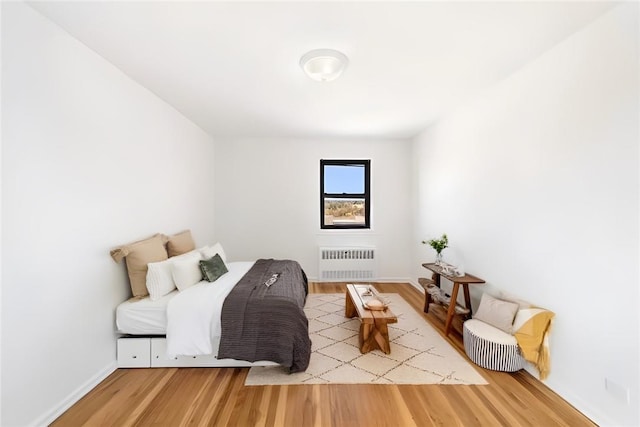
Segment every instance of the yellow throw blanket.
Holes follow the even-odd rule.
[[[550,331],[552,321],[555,315],[553,312],[538,308],[531,308],[529,309],[522,309],[518,316],[523,316],[525,317],[515,321],[521,325],[514,334],[524,358],[536,367],[540,375],[540,379],[544,380],[548,376],[550,369],[550,358],[548,342],[548,334]]]

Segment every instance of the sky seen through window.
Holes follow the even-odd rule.
[[[328,194],[335,193],[360,194],[364,193],[365,170],[364,166],[360,165],[347,166],[343,165],[325,165],[324,174],[324,192]]]

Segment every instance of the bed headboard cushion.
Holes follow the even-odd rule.
[[[148,291],[146,286],[147,264],[151,262],[156,262],[168,259],[168,255],[165,246],[166,240],[166,236],[160,234],[156,234],[149,238],[124,245],[112,250],[111,255],[114,260],[118,262],[123,258],[125,259],[133,297],[142,297],[148,295]]]
[[[183,254],[191,251],[195,249],[195,243],[192,237],[190,230],[186,230],[179,233],[168,237],[167,248],[168,256],[171,257]]]

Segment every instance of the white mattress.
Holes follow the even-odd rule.
[[[120,304],[116,310],[116,324],[118,332],[125,334],[140,335],[165,335],[167,323],[167,306],[169,302],[179,291],[175,290],[167,295],[153,302],[149,297],[138,299],[131,299]]]
[[[124,334],[137,335],[167,335],[167,309],[170,301],[181,293],[177,289],[153,302],[148,296],[142,299],[132,298],[120,304],[116,310],[116,322],[117,332]],[[215,287],[210,286],[209,282],[203,281],[185,290],[175,302],[183,304],[189,295],[192,302],[186,304],[198,305],[192,298],[202,298],[216,300],[216,296],[221,296],[222,301],[235,285],[253,265],[254,261],[250,262],[237,262],[227,263],[229,272],[218,279]],[[220,323],[219,318],[212,332],[214,336],[220,337]],[[218,318],[221,311],[221,303],[217,308]]]

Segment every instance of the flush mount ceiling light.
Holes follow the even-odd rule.
[[[332,81],[339,77],[346,68],[349,59],[342,53],[338,51],[330,49],[317,49],[309,52],[302,56],[300,61],[300,65],[306,74],[312,79],[318,81]]]

